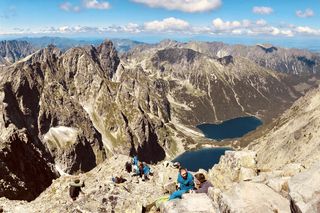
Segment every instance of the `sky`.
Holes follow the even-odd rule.
[[[311,41],[320,37],[320,0],[196,0],[66,0],[0,0],[0,37],[47,36],[80,37],[94,37],[98,38],[107,37],[140,38],[150,39],[155,38],[191,38],[202,40],[212,37],[219,38],[244,38],[280,40],[291,39],[302,39]]]

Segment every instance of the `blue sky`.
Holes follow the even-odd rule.
[[[190,38],[223,37],[286,38],[308,38],[313,39],[320,36],[320,0],[314,0],[187,0],[59,0],[0,0],[0,37],[21,36],[55,36],[78,37],[126,37],[130,38],[155,37],[169,38],[173,37]]]

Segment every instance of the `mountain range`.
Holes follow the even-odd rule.
[[[114,155],[136,155],[144,162],[155,163],[170,159],[193,147],[200,147],[204,145],[226,145],[238,148],[239,142],[227,141],[222,143],[205,139],[195,126],[202,123],[217,123],[236,117],[250,115],[258,117],[267,125],[276,126],[275,120],[298,99],[319,85],[319,55],[303,50],[288,49],[262,44],[254,46],[228,45],[221,43],[201,43],[197,42],[183,43],[167,40],[157,44],[146,44],[130,43],[125,52],[119,54],[114,44],[107,39],[98,45],[89,45],[66,48],[62,50],[52,45],[41,49],[23,41],[2,41],[0,50],[3,50],[0,83],[0,130],[0,148],[1,170],[0,195],[10,199],[33,200],[63,173],[76,174],[90,171]],[[272,136],[265,136],[262,127],[255,141],[249,147],[257,151],[261,169],[273,162],[268,155],[261,153],[270,146],[260,142],[260,137],[269,137],[268,142],[272,141]],[[278,122],[283,124],[296,116],[291,114]],[[269,153],[285,149],[281,146],[269,149]],[[306,132],[293,133],[298,139],[303,138]],[[279,131],[277,135],[286,136],[286,130]],[[284,158],[283,163],[293,159]],[[292,151],[296,156],[300,152]]]

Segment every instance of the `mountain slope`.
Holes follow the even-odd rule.
[[[218,122],[240,116],[249,115],[255,115],[264,120],[269,121],[281,112],[287,107],[298,97],[302,95],[304,91],[298,91],[299,85],[304,82],[307,87],[315,86],[317,83],[308,80],[308,77],[297,77],[279,73],[266,69],[247,59],[242,57],[235,57],[225,58],[220,60],[215,57],[211,57],[191,49],[176,47],[171,47],[176,43],[163,43],[157,46],[137,48],[127,54],[122,58],[124,65],[129,68],[140,67],[148,74],[149,78],[159,78],[163,79],[169,89],[167,96],[171,104],[173,117],[177,119],[179,123],[193,125],[206,122]]]
[[[319,108],[320,102],[320,88],[311,91],[294,103],[295,104],[278,119],[274,123],[274,127],[267,132],[260,138],[252,142],[248,147],[249,149],[257,152],[258,156],[257,158],[261,168],[268,169],[279,169],[289,163],[302,163],[303,166],[308,168],[315,162],[320,160],[320,143],[318,139],[319,138],[320,120],[320,112]]]
[[[285,73],[294,74],[309,74],[320,73],[320,55],[317,53],[313,53],[309,51],[305,50],[282,48],[267,44],[258,44],[254,46],[235,45],[231,45],[225,44],[221,42],[191,42],[186,44],[182,44],[183,47],[187,47],[206,54],[217,57],[222,57],[227,55],[231,55],[235,57],[243,57],[255,62],[261,66],[274,70]]]

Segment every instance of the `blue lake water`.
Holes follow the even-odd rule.
[[[229,148],[205,148],[200,150],[192,151],[188,151],[179,156],[172,161],[174,162],[178,162],[182,165],[181,166],[186,168],[191,171],[197,171],[201,168],[206,170],[211,169],[214,165],[218,163],[221,156],[222,154],[223,156],[226,150],[232,150]]]
[[[225,121],[219,124],[203,124],[196,126],[204,133],[205,137],[213,139],[220,141],[220,140],[227,139],[238,138],[243,136],[249,132],[255,130],[258,126],[262,125],[262,121],[252,116],[249,116],[245,117],[241,117]]]

